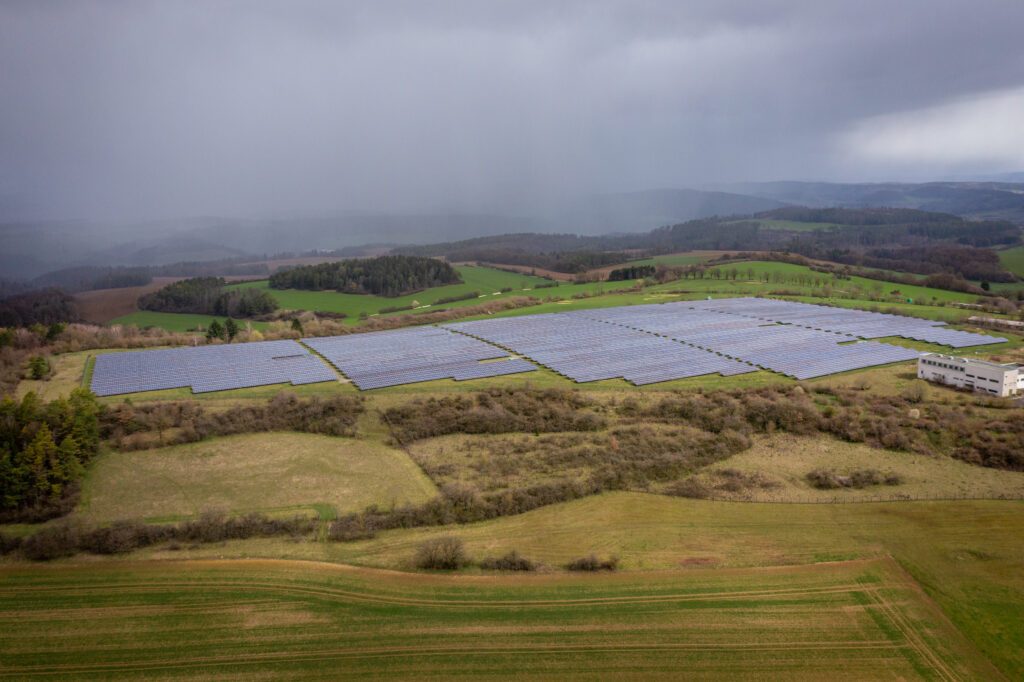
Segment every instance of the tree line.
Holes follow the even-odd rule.
[[[614,269],[609,272],[607,281],[624,281],[641,279],[653,276],[657,269],[655,265],[639,265],[629,267]]]
[[[58,289],[50,288],[13,295],[0,301],[0,327],[26,327],[38,324],[47,325],[58,323],[72,322],[79,319],[79,312],[73,297]]]
[[[164,312],[207,314],[243,318],[272,313],[278,306],[272,295],[261,289],[244,287],[228,289],[225,279],[218,277],[199,277],[172,283],[155,292],[140,297],[137,304],[140,309]]]
[[[416,256],[393,255],[373,258],[344,260],[314,265],[302,266],[276,272],[270,278],[270,287],[277,289],[332,290],[344,293],[369,294],[390,297],[395,297],[438,286],[462,283],[457,271],[448,263],[432,258]]]

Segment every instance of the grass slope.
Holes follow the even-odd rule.
[[[998,252],[1000,261],[1005,269],[1012,272],[1020,277],[1024,278],[1024,246],[1018,246],[1013,248],[1004,250]]]
[[[407,575],[292,562],[213,561],[35,567],[2,570],[0,621],[12,626],[0,643],[0,676],[26,676],[221,679],[225,676],[317,679],[360,676],[505,678],[509,676],[671,678],[681,675],[710,679],[821,679],[842,669],[844,679],[991,679],[999,674],[897,567],[887,560],[779,570],[693,571],[655,576],[607,576],[474,579]]]
[[[725,568],[784,566],[891,555],[921,583],[960,629],[1013,680],[1024,676],[1024,545],[1024,501],[899,502],[854,504],[773,504],[687,500],[650,494],[616,492],[540,509],[520,515],[465,526],[389,531],[372,540],[337,544],[310,543],[298,545],[279,540],[250,540],[180,552],[152,550],[140,554],[153,558],[277,557],[333,561],[406,570],[418,544],[431,537],[453,533],[464,540],[471,557],[494,556],[513,549],[554,567],[591,552],[620,555],[626,571],[702,566]]]
[[[193,516],[211,508],[237,513],[256,511],[296,513],[310,510],[332,517],[335,513],[357,511],[375,503],[384,506],[422,503],[438,493],[433,485],[405,453],[374,442],[298,433],[262,433],[219,438],[196,443],[135,452],[105,452],[91,468],[84,484],[83,500],[75,516],[93,525],[121,519],[140,518],[149,521],[168,521]]]
[[[1001,497],[1024,498],[1024,473],[980,467],[944,456],[930,457],[911,453],[877,449],[860,443],[851,443],[828,437],[802,437],[781,434],[770,437],[755,437],[754,446],[705,471],[699,478],[711,485],[721,484],[723,478],[714,472],[726,469],[763,474],[779,487],[764,489],[748,489],[736,495],[737,499],[749,499],[761,501],[826,501],[837,499],[844,501],[869,500],[877,497],[938,498],[976,497],[991,498]],[[896,473],[904,480],[897,486],[875,486],[863,489],[817,490],[806,481],[806,473],[817,468],[831,469],[845,475],[855,470],[873,469],[885,473]],[[716,491],[715,497],[729,497],[728,492]]]

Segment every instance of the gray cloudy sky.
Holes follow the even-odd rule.
[[[349,208],[397,210],[526,206],[579,193],[690,186],[722,181],[789,179],[875,180],[915,179],[1024,169],[1024,2],[1017,0],[731,0],[644,2],[427,2],[89,1],[0,1],[0,219],[24,216],[118,218],[218,214],[248,216],[307,214]]]

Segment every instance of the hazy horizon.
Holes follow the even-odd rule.
[[[392,212],[517,210],[594,194],[768,180],[913,181],[1024,170],[1024,55],[1019,36],[1024,4],[998,2],[823,3],[806,0],[743,2],[345,3],[310,1],[290,3],[0,2],[0,90],[0,219],[137,220],[209,215],[247,217],[318,215],[347,210]]]

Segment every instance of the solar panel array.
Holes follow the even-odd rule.
[[[576,313],[554,313],[449,324],[445,327],[500,345],[526,357],[580,383],[621,377],[637,385],[650,384],[669,380],[715,373],[732,375],[755,371],[754,367],[707,351],[644,332],[604,323]]]
[[[187,387],[198,393],[283,383],[296,385],[338,380],[337,376],[326,365],[299,343],[288,340],[101,354],[96,357],[91,384],[92,391],[100,396]]]
[[[717,311],[811,328],[844,333],[866,339],[886,337],[900,337],[950,346],[958,348],[1005,342],[1005,338],[950,329],[945,326],[945,322],[919,319],[889,314],[770,299],[746,298],[734,298],[695,302],[691,306],[697,309]]]
[[[348,377],[359,389],[363,390],[449,378],[457,381],[533,371],[537,368],[528,361],[517,358],[493,362],[480,362],[508,357],[507,351],[471,338],[439,327],[415,327],[400,330],[304,339],[304,343],[319,353]]]
[[[582,311],[576,314],[595,320],[663,336],[799,379],[803,379],[918,358],[918,351],[883,343],[858,341],[857,337],[791,325],[768,323],[762,320],[709,310],[696,310],[688,302]]]

